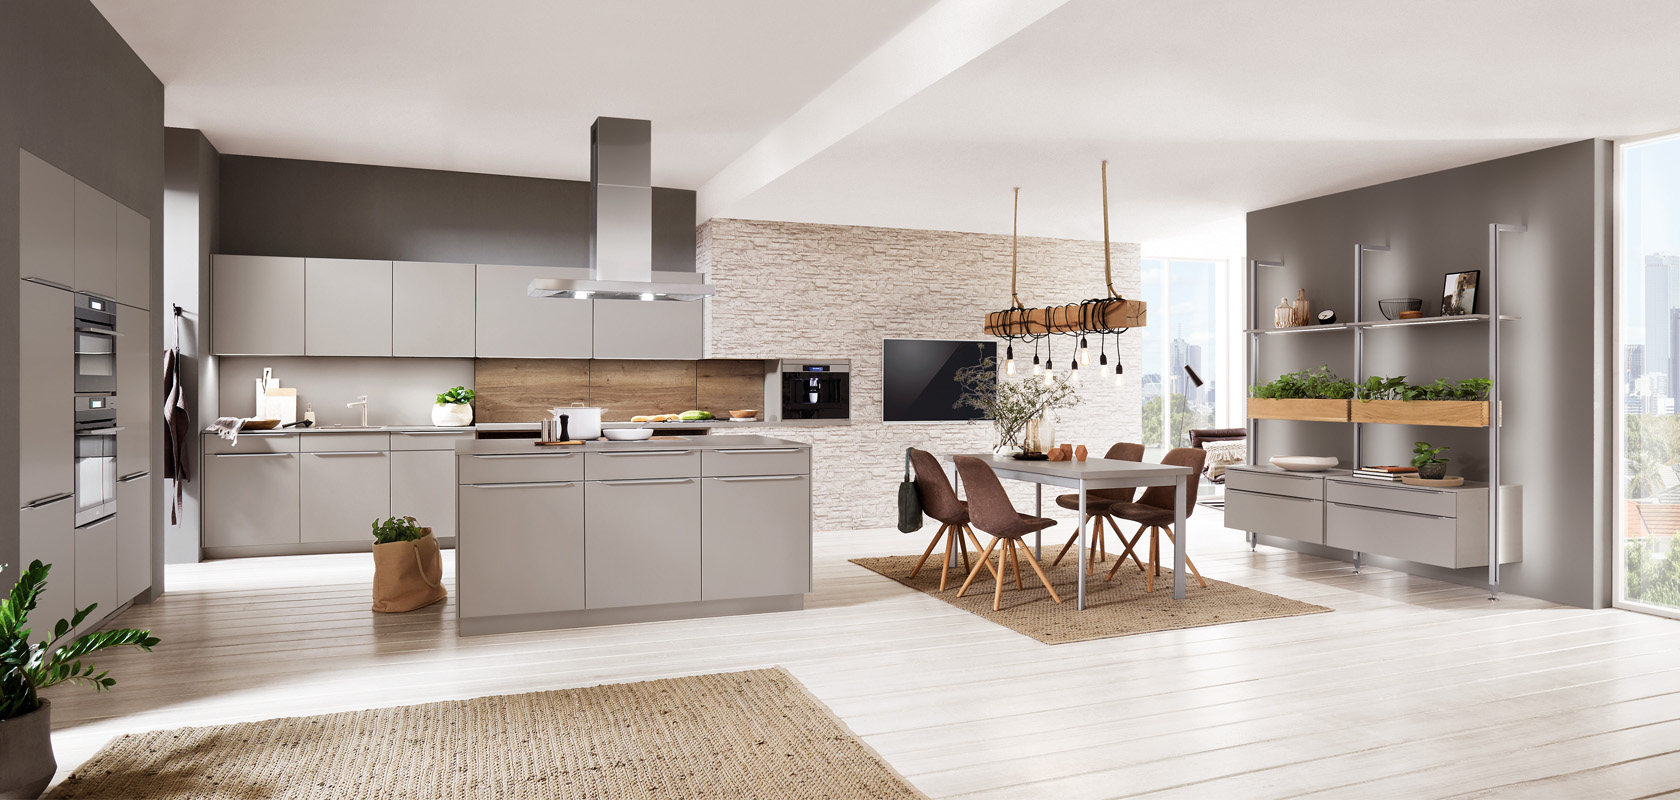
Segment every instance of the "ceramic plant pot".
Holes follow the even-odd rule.
[[[0,722],[0,798],[27,798],[31,800],[40,796],[55,775],[57,765],[53,754],[50,736],[50,701],[43,699],[39,708],[31,713]]]
[[[440,427],[463,427],[471,425],[473,421],[473,412],[471,404],[435,403],[432,412],[432,420],[434,425]]]
[[[1444,478],[1446,473],[1446,463],[1434,463],[1432,464],[1426,464],[1418,467],[1418,477],[1428,480],[1438,480]]]

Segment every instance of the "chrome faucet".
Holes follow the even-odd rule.
[[[355,408],[359,407],[361,412],[361,418],[360,427],[368,427],[368,396],[359,396],[357,401],[353,402],[347,403],[347,408]]]

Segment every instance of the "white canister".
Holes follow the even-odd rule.
[[[567,408],[555,408],[550,411],[557,419],[560,414],[568,414],[568,430],[572,439],[585,441],[597,439],[601,437],[603,408],[585,407],[580,403]]]

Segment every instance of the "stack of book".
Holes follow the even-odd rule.
[[[1417,473],[1417,468],[1409,466],[1366,466],[1354,470],[1353,475],[1359,478],[1373,480],[1393,482],[1401,482],[1403,475]]]

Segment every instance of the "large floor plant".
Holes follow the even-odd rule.
[[[75,612],[73,619],[56,621],[51,636],[30,644],[29,612],[34,611],[51,567],[36,560],[20,577],[8,596],[0,600],[0,721],[22,716],[38,709],[41,704],[39,692],[52,686],[64,683],[88,685],[99,691],[111,688],[117,682],[105,671],[97,672],[94,665],[83,660],[94,653],[115,647],[134,646],[148,651],[160,642],[149,631],[126,629],[99,631],[82,635],[67,644],[61,644],[75,626],[80,624],[98,607],[95,603]]]
[[[1020,437],[1029,422],[1052,415],[1056,411],[1074,407],[1081,401],[1074,386],[1062,380],[1045,381],[1035,377],[1012,378],[1000,377],[995,359],[989,358],[982,362],[959,370],[955,376],[963,391],[955,407],[969,407],[980,411],[992,421],[997,437],[997,447],[1021,446]]]

